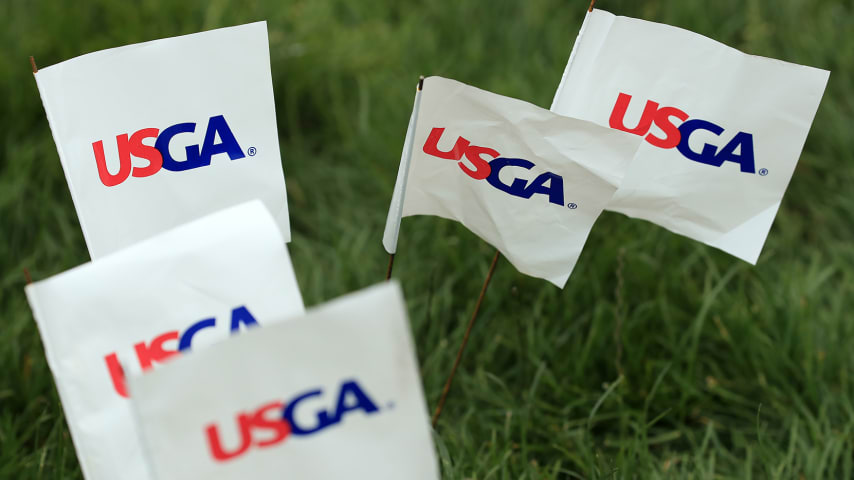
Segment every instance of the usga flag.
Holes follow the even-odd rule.
[[[266,24],[262,22],[138,44],[91,53],[39,70],[35,76],[87,245],[93,259],[209,213],[260,197],[274,216],[286,242],[290,239],[284,177],[281,164],[275,115]]]
[[[619,185],[624,171],[638,149],[640,138],[583,121],[564,117],[525,102],[491,93],[442,77],[429,77],[417,94],[386,226],[383,243],[389,253],[395,253],[401,216],[424,214],[435,215],[459,221],[483,239],[498,248],[519,271],[543,278],[561,287],[566,283],[594,222]]]
[[[656,223],[672,231],[716,247],[755,264],[792,175],[828,79],[829,72],[772,59],[748,55],[690,31],[595,10],[587,15],[551,107],[555,112],[635,134],[645,140],[607,209]]]
[[[150,374],[130,379],[133,406],[146,451],[157,480],[329,479],[430,480],[439,479],[427,413],[403,299],[398,285],[392,282],[340,298],[287,322],[247,334],[178,360]]]
[[[142,457],[141,448],[131,414],[125,374],[148,371],[173,358],[251,329],[304,312],[303,305],[283,239],[271,215],[257,200],[216,213],[164,233],[116,253],[27,287],[27,295],[42,337],[49,365],[52,370],[82,469],[87,480],[147,480],[151,478]]]

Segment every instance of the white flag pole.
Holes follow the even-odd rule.
[[[414,138],[420,101],[420,97],[424,81],[424,75],[419,77],[416,94],[416,99],[408,128],[398,177],[395,187],[392,206],[390,207],[389,218],[394,215],[395,221],[393,234],[393,238],[390,245],[386,245],[386,249],[389,251],[389,260],[386,277],[387,281],[391,279],[392,271],[402,214],[402,210],[405,194],[407,178],[413,152],[412,143]],[[386,244],[385,234],[384,236],[384,244]]]
[[[32,277],[27,267],[23,268],[23,272],[27,285],[32,284]],[[29,58],[32,69],[33,74],[37,74],[38,70],[36,63],[33,56],[29,56]]]

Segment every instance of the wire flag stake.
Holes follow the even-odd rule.
[[[434,429],[440,416],[456,372],[469,339],[470,334],[476,320],[488,286],[493,275],[500,256],[500,251],[496,251],[473,312],[471,319],[468,324],[461,343],[457,353],[456,359],[444,386],[442,393],[431,422]]]

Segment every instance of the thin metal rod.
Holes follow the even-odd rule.
[[[386,279],[387,281],[391,279],[392,272],[395,254],[391,253],[393,254],[389,254],[389,261],[387,270]]]
[[[488,273],[483,285],[470,321],[467,326],[462,342],[457,353],[455,361],[445,384],[439,401],[432,419],[432,425],[434,429],[441,414],[448,394],[465,349],[469,339],[470,334],[478,315],[483,300],[488,286],[493,275],[501,253],[497,250],[494,256]]]
[[[615,295],[615,320],[614,339],[616,346],[615,364],[619,377],[625,376],[621,362],[622,360],[623,347],[622,338],[622,329],[624,318],[624,305],[623,290],[624,282],[623,275],[625,251],[625,247],[620,247],[617,259]]]
[[[32,70],[32,71],[34,74],[38,72],[38,68],[37,67],[33,56],[30,56],[29,59],[31,64]]]
[[[594,6],[596,2],[596,0],[591,0],[591,2],[588,9],[588,12],[592,12],[594,8]]]

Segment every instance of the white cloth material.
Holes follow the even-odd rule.
[[[638,149],[640,138],[585,121],[564,117],[522,101],[502,96],[441,77],[430,77],[425,80],[418,110],[410,122],[412,140],[404,150],[412,152],[407,171],[403,158],[392,200],[383,243],[389,254],[395,251],[399,222],[398,205],[402,205],[402,217],[425,214],[457,220],[500,251],[522,273],[545,279],[560,287],[564,286],[577,260],[592,226],[622,180],[622,174]]]
[[[263,326],[305,312],[286,247],[274,219],[258,200],[218,212],[155,236],[113,254],[28,286],[26,291],[56,384],[83,473],[87,480],[150,480],[128,402],[125,374],[151,370],[176,357],[176,350],[195,351],[259,325]]]
[[[198,217],[259,197],[273,214],[285,240],[290,240],[285,184],[278,141],[266,22],[250,24],[120,47],[91,53],[39,70],[35,77],[91,258],[95,259]]]
[[[653,222],[672,231],[720,249],[755,265],[795,168],[829,77],[828,71],[746,54],[693,32],[666,25],[614,15],[599,9],[587,14],[551,107],[554,112],[631,132],[645,139],[622,184],[606,209]]]
[[[157,480],[230,480],[286,478],[307,479],[435,480],[439,478],[430,425],[402,294],[395,281],[345,296],[310,310],[305,316],[243,335],[206,350],[179,359],[150,374],[131,378],[132,404],[150,464]]]

